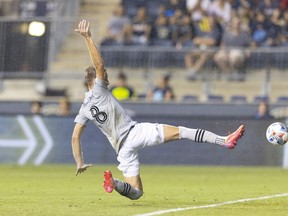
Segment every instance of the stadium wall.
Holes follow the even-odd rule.
[[[182,115],[183,112],[178,111],[174,109],[173,115],[169,115],[169,110],[162,107],[163,113],[155,115],[155,112],[138,114],[134,112],[134,119],[140,122],[156,122],[205,129],[224,136],[229,131],[233,131],[241,124],[246,124],[246,133],[236,149],[232,150],[225,149],[218,146],[209,144],[192,142],[188,140],[175,141],[164,145],[143,149],[140,153],[140,162],[144,164],[171,164],[202,165],[273,166],[281,166],[283,159],[283,148],[270,145],[266,140],[265,135],[266,127],[275,120],[257,120],[251,117],[227,116],[194,116]],[[28,164],[32,164],[37,165],[49,163],[74,163],[70,142],[74,123],[73,124],[74,117],[16,115],[0,115],[0,163],[17,164],[21,165]],[[86,128],[82,138],[83,150],[85,161],[89,163],[104,164],[117,164],[116,154],[110,145],[108,141],[94,125],[90,124]],[[284,119],[277,119],[277,121],[284,121]]]

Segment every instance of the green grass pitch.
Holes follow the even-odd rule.
[[[88,171],[75,177],[75,167],[71,165],[27,166],[22,167],[7,165],[0,165],[0,216],[7,216],[37,216],[60,216],[86,215],[105,216],[109,215],[118,216],[129,216],[176,208],[208,205],[248,198],[254,198],[278,194],[288,193],[288,170],[273,167],[218,167],[174,166],[142,166],[141,171],[145,194],[140,200],[132,201],[115,193],[108,194],[102,189],[103,172],[107,169],[111,169],[115,177],[122,178],[121,173],[117,170],[115,165],[92,166]],[[206,216],[251,216],[288,216],[288,196],[226,205],[202,209],[195,209],[164,214],[168,216],[175,215],[185,216],[189,215]]]

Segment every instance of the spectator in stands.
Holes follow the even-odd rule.
[[[197,50],[193,50],[185,55],[185,64],[188,71],[186,79],[190,80],[194,80],[198,78],[200,70],[202,69],[205,63],[207,58],[214,54],[209,49],[219,45],[221,38],[222,31],[218,24],[213,16],[203,16],[201,20],[195,23],[194,27],[195,31],[195,36],[193,39],[193,44],[199,48]]]
[[[283,24],[281,30],[280,38],[281,42],[281,44],[287,47],[288,45],[288,10],[284,12],[283,17]]]
[[[122,72],[120,72],[117,77],[117,81],[115,85],[112,86],[110,90],[114,97],[119,100],[124,100],[135,99],[136,97],[135,93],[133,88],[127,84],[127,79],[126,75]]]
[[[152,35],[151,33],[152,44],[158,46],[172,46],[171,33],[168,23],[168,19],[166,16],[162,15],[160,15],[160,16],[156,18],[155,22],[152,28]]]
[[[173,16],[168,18],[169,19],[168,23],[170,32],[171,33],[171,37],[173,45],[175,45],[177,40],[179,20],[178,19],[176,16]]]
[[[243,49],[251,45],[251,38],[248,32],[244,30],[246,27],[242,29],[240,19],[237,17],[233,17],[229,23],[229,25],[225,28],[220,47],[220,50],[215,54],[214,59],[215,62],[218,66],[222,73],[223,72],[225,76],[230,76],[227,78],[232,79],[240,80],[244,79],[243,71],[238,70],[244,70],[244,63],[249,54]]]
[[[240,19],[241,25],[241,30],[249,32],[250,35],[250,27],[249,29],[250,21],[250,8],[248,7],[240,7],[235,11],[234,12],[234,16],[238,17]]]
[[[224,24],[224,25],[230,21],[231,17],[231,5],[229,1],[230,0],[214,0],[209,8],[209,13],[211,14],[220,21],[220,23]]]
[[[172,0],[168,1],[165,5],[166,10],[165,11],[165,16],[170,17],[174,16],[177,11],[180,10],[183,12],[184,12],[186,8],[185,7],[185,3],[183,1],[179,0]]]
[[[272,14],[270,18],[269,17],[270,23],[270,25],[267,32],[267,39],[265,45],[268,46],[281,46],[283,42],[281,39],[282,28],[285,24],[284,25],[284,20],[281,15],[281,10],[278,8],[276,8],[272,10]]]
[[[121,5],[117,5],[113,12],[113,14],[108,24],[108,27],[106,35],[104,39],[101,43],[102,46],[113,45],[121,45],[124,43],[124,39],[126,35],[128,25],[130,24],[130,20],[125,14],[125,10],[123,6]]]
[[[256,119],[268,119],[273,117],[271,116],[269,106],[267,102],[265,101],[260,101],[257,107],[257,110],[255,116]]]
[[[59,101],[59,111],[58,115],[63,116],[69,116],[70,114],[71,105],[70,100],[66,97],[62,98]]]
[[[192,42],[193,34],[193,29],[190,17],[189,15],[183,15],[182,19],[180,20],[179,20],[176,37],[176,48],[180,49],[183,47],[192,46],[193,48],[193,40]]]
[[[56,2],[58,1],[53,1],[45,0],[43,1],[19,1],[19,16],[22,17],[35,17],[53,16],[53,14],[55,11],[58,5],[59,6]]]
[[[17,17],[18,13],[18,8],[19,2],[16,0],[10,0],[8,1],[0,1],[0,16],[4,16],[6,17],[10,16],[10,17],[12,16]]]
[[[282,26],[284,21],[282,18],[281,14],[281,10],[279,8],[275,8],[274,10],[273,8],[272,14],[270,18],[271,23],[277,26]]]
[[[250,26],[252,33],[252,39],[255,46],[261,46],[265,45],[266,41],[266,40],[268,37],[268,30],[270,26],[270,23],[268,19],[266,18],[264,13],[260,11],[257,11],[254,16],[256,17],[252,18]]]
[[[31,104],[30,110],[31,114],[42,114],[42,109],[43,105],[41,101],[32,101]]]
[[[272,16],[273,10],[273,9],[278,8],[279,8],[279,1],[277,0],[272,0],[274,1],[268,0],[264,0],[259,2],[258,7],[257,9],[262,12],[263,12],[266,17],[268,18]]]
[[[288,7],[288,1],[286,0],[280,0],[280,7],[282,11],[287,11]]]
[[[127,37],[129,46],[130,45],[148,45],[150,41],[151,25],[147,15],[146,9],[145,7],[141,7],[137,9],[137,13],[135,17],[133,19],[131,25],[129,25],[128,31],[128,35]]]
[[[160,17],[161,16],[165,16],[166,17],[165,13],[166,11],[166,6],[164,4],[160,4],[157,10],[157,13],[154,18]]]
[[[230,2],[232,10],[235,11],[237,11],[239,8],[244,7],[249,7],[249,2],[248,4],[247,0],[231,0],[228,2]]]
[[[191,20],[193,21],[197,21],[202,20],[202,16],[206,14],[207,14],[209,7],[211,3],[211,0],[186,0],[186,9],[191,16]]]
[[[175,99],[175,97],[173,89],[169,84],[171,76],[169,75],[165,75],[161,77],[158,83],[154,88],[154,89],[148,91],[146,97],[148,101],[157,101],[155,102],[171,101]]]

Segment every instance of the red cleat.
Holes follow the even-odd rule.
[[[107,193],[111,193],[114,189],[114,179],[113,179],[111,171],[108,170],[104,172],[104,178],[103,187]]]
[[[230,149],[234,149],[234,148],[237,144],[238,139],[242,137],[244,135],[245,129],[244,125],[241,125],[236,131],[229,135],[227,137],[224,144],[222,145]]]

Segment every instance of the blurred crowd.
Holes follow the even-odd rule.
[[[168,0],[164,1],[156,0],[149,4],[145,1],[136,7],[130,0],[131,6],[127,7],[129,5],[129,1],[125,4],[121,4],[116,7],[108,25],[106,38],[102,41],[102,45],[155,45],[174,46],[178,48],[185,46],[198,46],[202,45],[211,46],[219,46],[223,40],[225,33],[236,34],[247,34],[245,41],[239,44],[236,43],[235,46],[246,44],[256,47],[261,46],[288,46],[287,36],[288,36],[288,0]],[[215,41],[210,41],[205,43],[198,38],[211,38]],[[234,46],[233,41],[224,41],[228,46]],[[208,37],[209,33],[212,36]]]
[[[10,17],[38,17],[47,16],[45,17],[53,16],[54,12],[57,7],[57,2],[54,0],[43,0],[39,1],[33,0],[4,0],[0,1],[0,18],[1,16]]]
[[[174,47],[177,49],[184,49],[189,51],[185,56],[185,66],[187,70],[186,78],[189,80],[195,80],[202,76],[201,71],[208,59],[213,61],[225,79],[232,80],[245,80],[245,63],[250,54],[248,48],[267,47],[288,47],[288,0],[174,0],[166,0],[142,1],[142,4],[135,4],[136,1],[123,0],[121,4],[117,5],[109,22],[106,35],[100,44],[103,46],[157,46]]]

